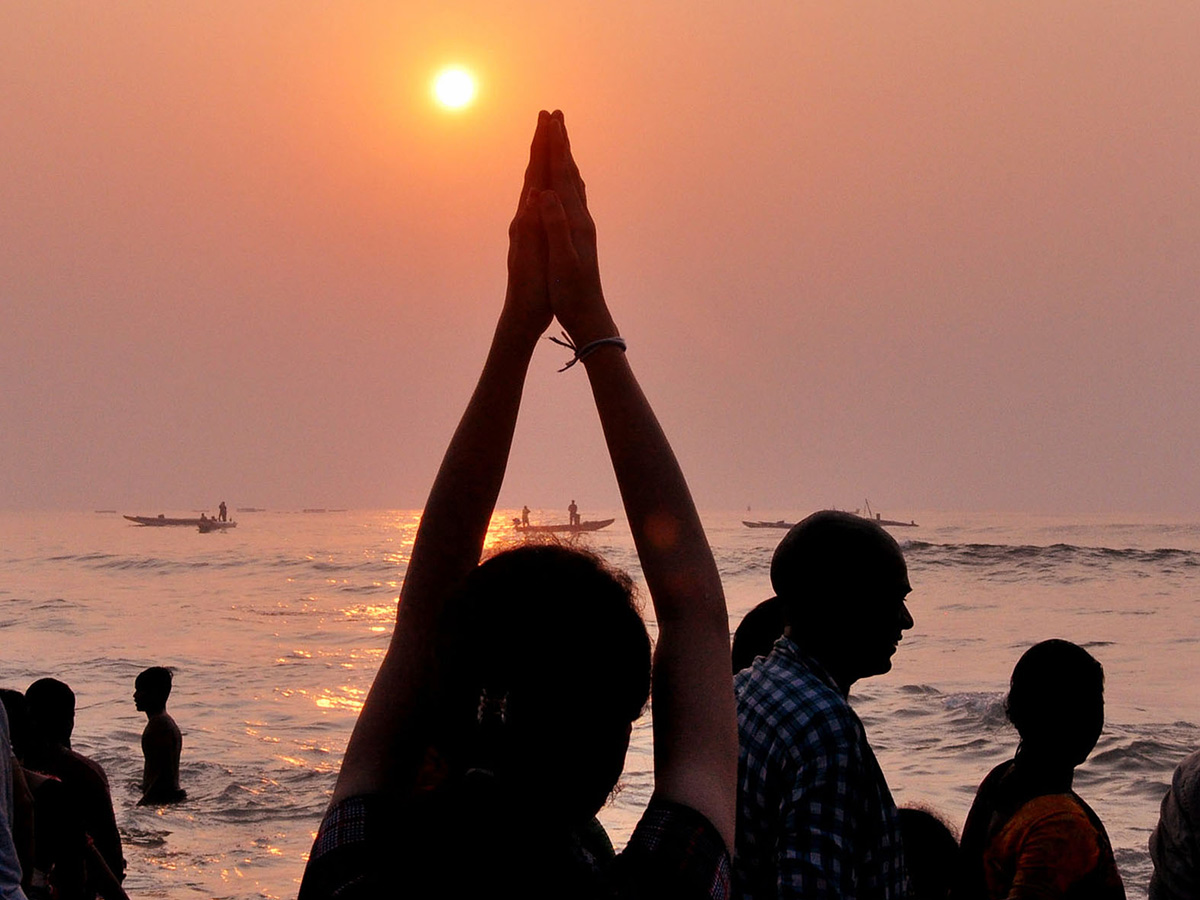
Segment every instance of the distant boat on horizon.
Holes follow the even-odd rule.
[[[907,527],[919,527],[917,523],[913,520],[906,522],[895,520],[883,519],[879,513],[874,513],[872,510],[868,500],[864,500],[865,510],[865,516],[859,509],[854,512],[879,524],[884,526]]]
[[[204,522],[218,520],[198,517],[166,517],[163,513],[156,516],[140,516],[126,515],[122,517],[141,526],[158,527],[198,527]]]
[[[901,527],[920,527],[914,520],[907,522],[882,518],[881,514],[874,512],[871,508],[869,502],[865,500],[865,514],[862,508],[855,509],[852,514],[871,520],[882,526]],[[789,529],[797,523],[784,520],[768,521],[756,521],[742,520],[744,526],[751,528],[762,528]]]
[[[610,519],[584,521],[574,524],[563,523],[539,525],[522,525],[520,519],[513,519],[514,530],[524,533],[574,533],[595,531],[607,527],[616,520],[610,517]]]

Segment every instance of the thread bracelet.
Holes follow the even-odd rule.
[[[552,336],[547,336],[548,340],[573,351],[573,357],[558,371],[563,372],[584,359],[603,346],[608,345],[616,346],[624,353],[627,349],[626,341],[621,336],[615,336],[597,339],[579,347],[574,342],[566,333],[562,332],[563,340]]]

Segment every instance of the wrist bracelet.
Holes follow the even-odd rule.
[[[562,331],[563,341],[553,336],[548,336],[547,339],[557,344],[573,351],[574,355],[558,372],[565,371],[591,354],[596,350],[605,345],[614,345],[624,352],[628,349],[626,342],[621,336],[604,337],[590,342],[579,348],[566,333]]]

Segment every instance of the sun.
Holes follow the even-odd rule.
[[[433,82],[433,95],[443,107],[453,110],[463,109],[474,100],[476,93],[476,83],[472,74],[464,68],[459,66],[446,67],[438,73]]]

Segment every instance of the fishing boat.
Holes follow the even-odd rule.
[[[575,533],[595,531],[602,529],[612,524],[616,519],[610,519],[582,521],[576,524],[559,523],[542,525],[522,524],[520,519],[514,519],[513,524],[516,531],[524,533]]]
[[[899,527],[919,527],[915,520],[907,522],[882,518],[881,514],[877,513],[872,510],[868,501],[864,500],[865,508],[854,509],[853,514],[871,520],[882,526]],[[754,521],[742,520],[745,527],[760,529],[764,528],[771,529],[790,529],[796,523],[783,520],[769,521]]]
[[[883,519],[879,513],[875,513],[871,508],[868,500],[864,500],[865,508],[865,513],[859,510],[854,511],[858,514],[875,522],[879,525],[897,527],[919,527],[915,520],[907,522],[887,519]]]
[[[196,517],[177,518],[165,517],[162,513],[155,517],[149,516],[139,516],[123,515],[124,518],[139,525],[157,527],[175,526],[196,527],[209,520]]]

